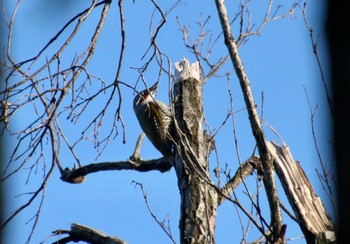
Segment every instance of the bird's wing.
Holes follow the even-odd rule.
[[[150,118],[151,119],[152,119],[155,125],[155,131],[154,131],[156,135],[160,136],[161,141],[163,142],[166,140],[165,136],[167,132],[167,128],[164,128],[163,125],[163,116],[165,116],[164,112],[160,109],[158,104],[154,103],[150,103],[148,104],[149,106],[148,111],[147,111]]]

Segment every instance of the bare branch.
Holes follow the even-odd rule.
[[[261,171],[261,164],[260,159],[254,156],[252,156],[247,160],[243,163],[241,165],[233,177],[228,181],[224,187],[219,190],[224,193],[226,194],[224,195],[230,195],[242,181],[244,181],[246,177],[247,177],[253,173],[254,169],[257,169]],[[218,205],[221,205],[226,199],[223,195],[218,195]]]
[[[233,19],[229,21],[223,0],[215,0],[222,28],[214,34],[208,29],[213,15],[200,14],[198,25],[199,32],[191,39],[189,27],[177,20],[183,34],[183,41],[187,49],[197,60],[196,76],[177,79],[173,72],[171,57],[162,51],[159,37],[172,12],[182,0],[176,0],[167,11],[161,7],[163,3],[153,0],[147,2],[153,10],[150,17],[149,42],[141,56],[142,66],[136,69],[139,73],[135,87],[120,80],[123,75],[127,36],[123,0],[118,1],[121,46],[112,47],[120,53],[114,69],[115,74],[112,80],[91,73],[88,65],[94,54],[96,45],[110,7],[112,0],[91,0],[88,7],[69,20],[48,42],[43,45],[34,57],[18,62],[12,54],[14,22],[22,0],[18,0],[10,18],[5,17],[8,30],[7,56],[2,64],[6,76],[4,89],[0,91],[1,101],[0,118],[1,130],[17,139],[2,173],[1,182],[28,168],[27,183],[31,182],[41,168],[42,177],[35,191],[21,195],[29,195],[29,199],[6,219],[3,227],[32,203],[38,203],[38,209],[28,221],[33,225],[27,241],[31,239],[38,223],[45,197],[47,184],[55,166],[59,168],[62,181],[78,184],[86,180],[88,174],[113,170],[132,170],[140,172],[157,171],[164,173],[174,167],[177,175],[181,201],[180,237],[183,241],[214,243],[215,226],[217,207],[227,200],[236,208],[242,228],[242,244],[255,226],[267,243],[279,243],[285,240],[286,225],[282,225],[281,209],[302,226],[308,220],[300,220],[300,208],[292,214],[280,201],[277,194],[273,164],[276,169],[287,156],[286,150],[268,142],[262,129],[264,113],[264,97],[260,120],[247,76],[237,49],[245,44],[251,36],[259,35],[267,23],[288,16],[280,13],[282,6],[273,7],[274,0],[268,0],[261,19],[255,24],[254,13],[250,9],[250,0],[241,0]],[[127,160],[93,163],[82,166],[78,150],[85,141],[92,144],[97,152],[96,160],[119,134],[118,128],[122,127],[123,143],[126,143],[126,130],[122,114],[122,107],[125,96],[121,89],[124,85],[134,91],[140,79],[147,89],[146,72],[152,68],[152,75],[157,75],[157,82],[161,81],[165,72],[170,86],[169,93],[171,110],[176,129],[174,137],[175,160],[171,162],[164,158],[145,160],[140,159],[140,151],[144,133],[139,136],[133,155]],[[203,128],[202,84],[211,77],[218,74],[230,57],[241,86],[246,106],[241,110],[247,110],[256,145],[252,155],[259,149],[260,157],[252,156],[242,164],[239,149],[233,105],[233,96],[230,86],[230,73],[219,74],[228,77],[230,107],[219,128],[209,135]],[[239,166],[232,178],[230,165],[221,168],[217,151],[217,166],[214,171],[218,180],[217,184],[213,183],[209,162],[210,142],[225,127],[232,117],[234,143]],[[125,243],[118,239],[78,224],[72,224],[71,230],[56,230],[53,236],[68,235],[54,243],[85,241],[95,243]],[[86,47],[67,62],[65,55],[70,46],[80,33],[82,24],[88,19],[99,5],[103,7],[93,27]],[[140,183],[134,182],[141,188],[149,213],[175,244],[167,217],[162,221],[157,218],[150,206],[147,194]],[[317,209],[323,210],[305,175],[300,166],[296,165],[298,177],[290,177],[309,188]],[[33,114],[20,130],[11,124],[18,112],[29,110]],[[317,42],[312,35],[313,31],[306,18],[306,6],[304,5],[304,19],[309,30],[314,51],[321,70],[322,82],[326,84],[317,52]],[[225,54],[213,53],[223,36],[229,52]],[[80,128],[82,134],[68,135],[65,125],[70,122]],[[261,191],[263,181],[270,206],[269,210],[263,209]],[[248,197],[251,202],[242,203],[235,191],[239,184],[243,184],[243,197]],[[256,187],[252,192],[246,178],[253,173]],[[327,173],[323,167],[323,175],[318,173],[320,180],[330,187]],[[237,21],[238,37],[234,39],[230,25]],[[72,160],[65,162],[69,167],[61,163],[62,157],[67,151]],[[183,60],[174,67],[177,72],[186,68]],[[264,211],[271,213],[270,223],[265,220]],[[288,13],[292,16],[299,3],[295,3]],[[281,181],[287,173],[278,168]],[[46,58],[49,49],[54,51]],[[249,219],[240,218],[243,214]],[[226,176],[226,181],[222,179],[222,175]]]
[[[165,220],[164,221],[160,221],[154,213],[151,208],[148,200],[148,196],[146,191],[144,189],[143,184],[135,181],[132,182],[136,184],[136,186],[140,187],[142,192],[145,203],[149,212],[153,218],[156,222],[162,229],[174,244],[176,243],[176,242],[173,237],[169,225],[167,226],[164,224]]]
[[[325,76],[321,62],[318,51],[318,40],[315,40],[313,29],[309,23],[307,17],[306,12],[307,8],[306,7],[307,5],[305,1],[304,6],[302,11],[305,23],[310,34],[310,38],[313,52],[317,61],[317,62],[321,76],[321,80],[325,91],[327,100],[332,116],[334,116],[334,108],[332,100],[330,93]]]
[[[282,202],[280,202],[280,205],[283,211],[292,219],[296,222],[298,223],[298,219],[292,214]]]
[[[71,242],[79,242],[81,241],[89,243],[110,244],[126,244],[126,242],[121,240],[117,237],[112,237],[102,232],[83,225],[75,223],[74,222],[71,226],[71,230],[64,230],[60,229],[52,232],[52,236],[55,236],[68,235],[68,237],[61,238],[60,240],[53,242],[53,244],[63,244]]]
[[[164,158],[162,158],[151,160],[144,160],[138,159],[133,158],[132,160],[115,162],[106,162],[94,163],[84,166],[80,168],[76,168],[70,169],[66,168],[61,177],[62,180],[69,183],[80,183],[84,181],[86,175],[102,171],[119,170],[135,170],[141,172],[155,171],[159,171],[162,173],[166,172],[170,170],[172,166],[171,162],[170,162]]]
[[[143,131],[138,138],[135,148],[133,155],[130,158],[131,160],[140,159],[140,153],[142,142],[145,136],[145,134]]]
[[[323,159],[318,144],[315,131],[314,120],[316,113],[317,109],[317,105],[313,111],[311,104],[311,103],[306,87],[304,87],[304,89],[307,99],[309,107],[311,124],[312,136],[317,155],[322,169],[322,173],[323,177],[321,178],[320,176],[320,180],[322,184],[325,183],[327,188],[325,191],[333,206],[334,210],[336,209],[336,205],[334,199],[332,188],[331,186],[330,175],[327,169],[326,168],[326,164]]]
[[[221,57],[215,62],[210,61],[210,57],[222,33],[221,33],[215,38],[208,33],[211,32],[206,30],[206,26],[210,17],[209,15],[203,22],[202,18],[203,16],[201,13],[200,18],[198,24],[200,29],[200,33],[199,33],[193,42],[190,35],[190,27],[187,27],[181,24],[180,20],[177,16],[177,23],[183,34],[183,41],[185,46],[196,58],[199,63],[202,75],[202,82],[204,83],[210,78],[216,74],[223,66],[227,61],[229,59],[229,55],[224,56],[226,57]],[[206,50],[203,48],[205,41],[209,36],[209,39]],[[205,71],[204,65],[209,66],[209,71]]]
[[[46,187],[46,185],[54,169],[55,164],[53,160],[51,166],[51,167],[43,181],[39,187],[36,191],[32,193],[32,195],[28,201],[16,210],[0,225],[0,229],[2,229],[15,217],[32,203],[38,196],[40,192],[43,192],[43,195],[37,211],[37,213],[35,217],[35,221],[29,237],[28,236],[28,241],[29,241],[33,233],[40,215],[40,211],[43,204],[43,202],[45,194],[44,194]]]
[[[278,5],[273,13],[271,12],[274,0],[269,0],[267,4],[265,13],[264,17],[259,24],[254,24],[253,17],[250,11],[248,6],[249,0],[241,1],[240,6],[241,10],[238,12],[233,20],[234,22],[240,15],[240,30],[237,39],[236,43],[238,47],[247,42],[250,36],[259,36],[265,26],[269,23],[277,20],[283,18],[292,18],[295,8],[299,7],[299,3],[293,3],[289,11],[284,13],[280,14],[279,13],[283,6]],[[245,12],[246,14],[249,20],[246,20]]]
[[[226,7],[223,0],[215,0],[224,36],[225,42],[233,65],[241,86],[242,91],[247,108],[253,134],[255,138],[259,151],[264,170],[264,177],[263,177],[266,193],[267,194],[270,207],[271,217],[271,223],[274,238],[276,238],[280,235],[282,223],[282,218],[280,210],[276,185],[274,175],[271,157],[268,153],[266,145],[265,136],[262,130],[260,122],[249,81],[238,52],[238,47],[233,37],[227,14]]]

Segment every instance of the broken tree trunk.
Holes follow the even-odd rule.
[[[214,243],[214,234],[216,218],[217,198],[217,192],[212,186],[209,173],[208,156],[209,151],[208,142],[204,134],[202,126],[203,119],[202,98],[202,83],[200,79],[199,66],[197,62],[191,65],[188,60],[184,59],[175,64],[174,104],[175,120],[175,163],[174,167],[178,178],[178,185],[181,197],[180,235],[181,243]]]
[[[274,142],[268,142],[267,145],[268,150],[274,159],[275,168],[281,182],[290,204],[292,207],[298,221],[300,227],[304,234],[307,243],[335,243],[335,237],[334,228],[325,208],[320,198],[316,194],[314,190],[299,163],[295,162],[287,145],[281,146]]]
[[[125,244],[127,243],[121,240],[117,237],[111,237],[108,235],[102,232],[80,224],[74,223],[71,226],[71,230],[64,230],[60,229],[52,232],[52,235],[59,236],[59,240],[55,242],[52,243],[55,244],[60,244],[74,242],[78,242],[82,241],[88,243],[111,244]],[[61,237],[64,236],[67,235],[66,237]]]

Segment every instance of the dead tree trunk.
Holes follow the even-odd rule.
[[[184,59],[180,62],[175,64],[175,73],[174,98],[175,126],[175,163],[174,167],[176,171],[181,198],[180,235],[181,243],[214,243],[214,234],[216,218],[217,198],[217,194],[210,179],[208,162],[209,144],[204,134],[202,126],[203,115],[202,102],[202,83],[200,79],[198,62],[190,66],[189,61]]]
[[[281,181],[285,192],[298,220],[300,226],[308,243],[330,243],[335,241],[335,238],[332,224],[321,201],[314,192],[312,187],[301,168],[295,162],[286,148],[281,148],[277,145],[267,141],[261,126],[249,81],[238,52],[237,44],[232,34],[231,28],[225,4],[223,0],[215,0],[226,46],[230,55],[232,63],[241,86],[251,125],[252,131],[256,141],[260,156],[263,168],[264,176],[263,180],[270,207],[271,216],[272,238],[275,243],[285,242],[284,236],[286,225],[283,225],[278,195],[274,173],[275,168]]]
[[[276,172],[281,182],[290,204],[298,220],[299,225],[306,239],[307,243],[335,243],[336,241],[333,225],[321,200],[316,194],[306,175],[298,162],[294,161],[293,157],[287,145],[280,146],[276,143],[272,142],[267,143],[269,153],[271,154],[274,159]]]

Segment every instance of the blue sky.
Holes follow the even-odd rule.
[[[320,168],[311,133],[310,113],[304,89],[306,87],[313,107],[318,106],[315,121],[316,136],[325,161],[332,162],[329,113],[316,60],[312,52],[309,34],[298,7],[293,15],[268,23],[259,36],[253,36],[239,50],[253,90],[258,108],[261,113],[261,93],[264,92],[264,120],[275,128],[289,146],[295,159],[300,161],[316,191],[325,201],[327,208],[332,208],[324,193],[315,170]],[[148,211],[139,187],[135,187],[134,181],[142,183],[147,193],[150,206],[160,220],[168,219],[175,239],[179,238],[178,228],[180,200],[175,171],[162,174],[157,172],[141,173],[126,171],[101,172],[87,176],[87,181],[76,186],[61,181],[57,167],[47,186],[45,199],[40,215],[40,220],[30,243],[40,243],[50,236],[51,231],[70,228],[70,223],[78,223],[95,228],[131,243],[171,243],[168,238],[154,221]],[[70,18],[88,6],[91,2],[65,1],[51,5],[46,2],[34,0],[29,3],[24,0],[18,12],[13,39],[12,53],[16,61],[22,61],[35,55]],[[234,74],[232,65],[229,61],[222,69],[203,86],[205,119],[209,130],[214,132],[220,127],[230,108],[227,79],[224,74],[231,73],[230,86],[233,93],[237,135],[241,160],[247,159],[252,153],[255,145],[238,81]],[[166,24],[158,35],[157,42],[161,50],[170,58],[172,66],[184,56],[194,63],[195,57],[184,48],[176,18],[191,30],[190,35],[193,41],[199,32],[197,23],[202,13],[203,20],[210,16],[206,30],[215,37],[221,33],[214,1],[193,1],[182,3],[169,14]],[[149,44],[149,21],[154,9],[151,3],[142,1],[124,1],[127,39],[121,80],[132,86],[136,84],[139,74],[133,67],[141,67],[149,57],[141,59]],[[126,144],[122,143],[122,126],[118,125],[119,134],[99,157],[91,142],[85,141],[76,147],[77,156],[84,165],[95,162],[126,160],[132,153],[137,138],[141,131],[132,109],[133,92],[126,87],[122,87],[123,97],[122,115],[126,126]],[[117,2],[113,2],[96,47],[95,54],[88,67],[89,73],[98,76],[108,84],[114,81],[119,54],[120,38]],[[42,165],[38,165],[38,174],[32,174],[27,185],[28,170],[24,170],[5,183],[8,203],[4,211],[9,213],[25,202],[28,196],[19,194],[34,191],[42,179]],[[218,208],[216,235],[217,243],[237,243],[243,238],[238,213],[232,204],[226,203]],[[209,160],[212,169],[219,163],[222,168],[227,164],[233,175],[239,164],[235,150],[231,119],[215,137],[218,150],[218,159],[213,152]],[[4,243],[24,243],[32,227],[32,222],[27,223],[36,212],[40,198],[20,214],[8,225]],[[61,57],[62,66],[68,66],[75,55],[85,48],[88,43],[101,11],[99,7],[84,24],[77,37]],[[318,45],[325,72],[328,66],[325,34],[323,28],[325,17],[325,5],[309,1],[308,6],[308,18],[319,38]],[[59,120],[70,141],[74,141],[81,136],[80,132],[108,98],[108,94],[99,97],[76,123],[70,123],[63,114]],[[252,2],[250,9],[253,22],[258,23],[267,4],[262,2]],[[22,128],[32,117],[32,109],[28,108],[21,114],[17,112],[13,128]],[[168,77],[163,74],[156,98],[168,102]],[[141,157],[147,159],[159,157],[158,153],[146,139],[141,150]],[[212,62],[228,53],[220,37],[210,58]],[[154,83],[159,75],[156,65],[152,64],[144,75],[149,85]],[[284,217],[288,225],[287,238],[294,238],[302,235],[299,228]],[[72,167],[73,158],[63,146],[60,156],[63,167]],[[108,112],[101,137],[107,133],[117,101]],[[293,2],[275,1],[272,10],[281,3],[285,6],[280,13],[287,12]],[[228,3],[229,15],[233,16],[239,4],[235,1]],[[241,186],[236,192],[242,202],[250,206]],[[256,191],[256,182],[253,176],[247,180],[252,192]],[[268,128],[264,127],[268,140],[279,140]],[[44,56],[51,57],[52,53],[64,39],[60,39]],[[247,237],[247,241],[254,241],[259,235],[254,229]],[[4,2],[7,15],[13,11],[14,3]],[[8,139],[8,147],[13,148],[16,142],[14,137]],[[262,204],[265,218],[269,218],[267,204]],[[99,86],[97,81],[89,87],[90,93]],[[283,192],[279,189],[282,200],[288,205]],[[237,35],[237,23],[233,23],[233,32]],[[172,4],[162,4],[161,8],[168,9]],[[262,189],[260,195],[263,202],[266,194]],[[304,243],[304,239],[297,239],[292,243]],[[46,243],[54,242],[54,237],[47,239]],[[136,89],[144,89],[140,81]],[[160,18],[156,15],[153,26]],[[42,59],[35,66],[46,60]],[[239,213],[245,222],[243,214]],[[203,43],[208,44],[208,39]]]

